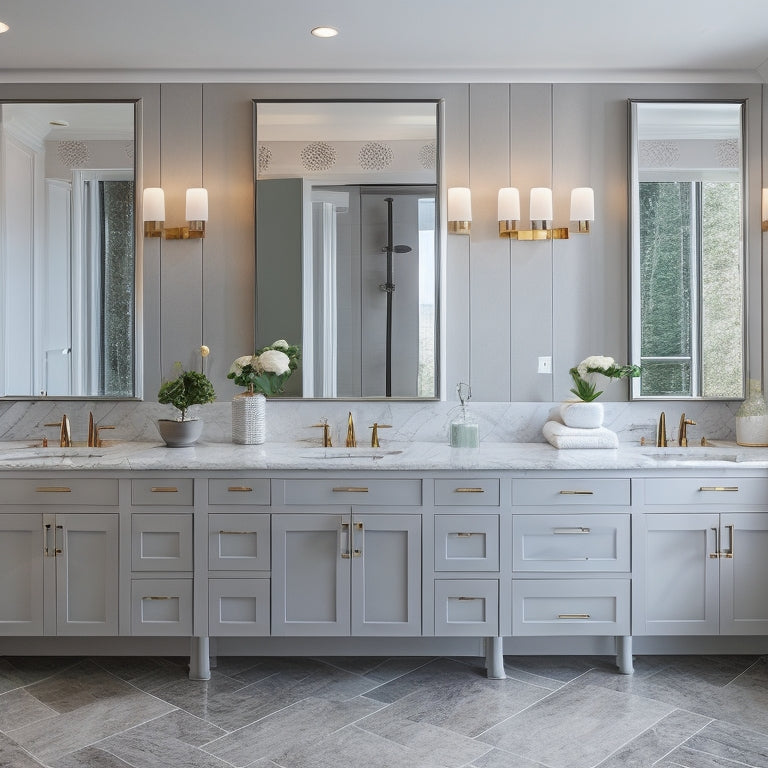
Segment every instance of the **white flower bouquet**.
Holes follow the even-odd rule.
[[[590,379],[590,374],[599,374],[608,378],[620,379],[626,377],[638,377],[642,371],[638,365],[617,365],[612,357],[602,356],[590,356],[581,361],[577,366],[570,369],[569,373],[574,383],[574,387],[569,390],[582,401],[591,402],[601,395],[603,391],[597,391],[595,382]]]
[[[252,355],[248,355],[237,358],[232,364],[226,378],[234,380],[235,384],[246,388],[249,395],[258,393],[268,396],[281,392],[286,381],[297,367],[300,357],[300,351],[298,346],[291,345],[286,341],[281,339],[268,346],[257,351]]]

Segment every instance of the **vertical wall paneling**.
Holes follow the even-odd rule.
[[[510,264],[506,242],[498,238],[497,209],[497,192],[500,187],[506,186],[509,173],[509,86],[501,84],[474,85],[470,85],[470,127],[469,131],[470,183],[473,213],[470,259],[470,304],[471,380],[474,398],[479,401],[504,401],[510,399],[512,370],[517,361],[511,359],[510,316]]]
[[[551,355],[553,346],[552,303],[552,241],[534,242],[510,241],[511,288],[512,389],[510,401],[547,401],[552,399],[552,376],[538,373],[538,357]],[[519,187],[521,200],[521,227],[530,227],[529,192],[532,187],[552,187],[552,134],[551,85],[513,84],[510,88],[510,176],[508,185]]]
[[[179,361],[186,367],[200,368],[199,348],[202,341],[202,262],[205,239],[193,240],[163,240],[161,247],[161,321],[160,325],[161,373],[163,378],[171,378],[174,373],[174,362]],[[202,86],[198,84],[164,84],[161,88],[161,179],[166,201],[166,226],[177,226],[185,224],[185,193],[187,188],[203,186],[202,169]]]
[[[760,172],[760,180],[761,188],[768,188],[768,102],[768,85],[762,85],[762,108],[761,113],[762,125],[760,150],[762,161]],[[761,362],[762,374],[761,379],[764,384],[768,381],[768,354],[764,347],[768,334],[767,322],[768,324],[768,313],[762,308],[762,300],[760,304],[761,316],[760,326],[762,335],[759,352],[762,356]],[[759,246],[756,250],[762,267],[768,234],[761,231]],[[768,296],[768,270],[762,270],[762,278],[760,285],[762,297]],[[762,222],[762,210],[759,218]],[[752,378],[757,377],[752,373]]]

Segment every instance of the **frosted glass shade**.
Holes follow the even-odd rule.
[[[519,190],[516,188],[501,188],[498,194],[498,221],[508,221],[512,220],[516,221],[520,219],[520,201]]]
[[[762,221],[764,222],[768,221],[768,188],[764,188],[762,191]]]
[[[571,193],[570,221],[594,221],[594,192],[592,188],[574,188]]]
[[[471,200],[471,192],[469,188],[463,187],[448,188],[447,207],[448,221],[472,221]]]
[[[186,190],[186,217],[187,221],[208,221],[208,196],[206,188],[191,188]]]
[[[553,212],[552,191],[548,188],[532,188],[530,192],[530,219],[533,221],[551,221],[553,218]]]
[[[164,192],[162,188],[145,188],[143,194],[143,221],[165,221],[165,207]]]

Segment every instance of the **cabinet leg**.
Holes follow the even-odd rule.
[[[487,677],[490,679],[506,679],[503,656],[503,639],[500,637],[488,637],[485,639],[486,661]]]
[[[211,676],[210,670],[209,651],[209,637],[192,637],[191,642],[189,673],[190,680],[209,680]]]
[[[634,673],[632,651],[632,636],[616,636],[616,642],[617,658],[616,658],[618,669],[621,674],[629,675]]]

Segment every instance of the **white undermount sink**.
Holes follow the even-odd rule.
[[[326,447],[310,450],[305,453],[301,458],[318,459],[347,459],[364,458],[379,459],[389,456],[401,454],[403,450],[393,450],[378,448],[366,447],[359,448],[345,447]]]
[[[704,462],[738,462],[744,460],[743,456],[738,452],[731,449],[718,447],[660,447],[643,449],[644,454],[657,461],[681,463]]]

